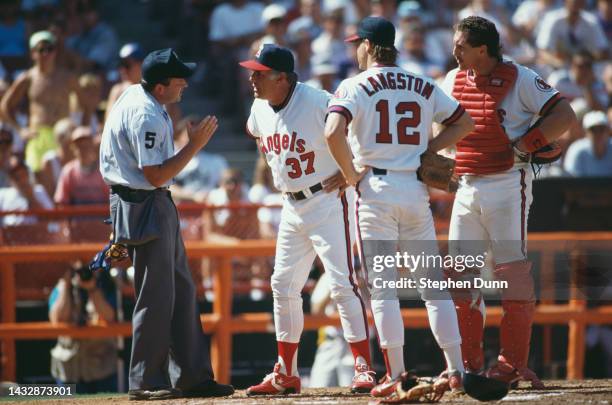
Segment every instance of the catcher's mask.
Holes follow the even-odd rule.
[[[463,374],[463,384],[465,393],[474,398],[480,401],[491,401],[500,400],[508,394],[509,389],[509,385],[505,382],[493,379],[483,376],[467,372]]]

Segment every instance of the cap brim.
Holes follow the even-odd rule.
[[[348,37],[343,41],[346,42],[354,42],[359,40],[362,38],[359,35],[355,34]]]
[[[240,61],[239,65],[245,68],[256,71],[269,71],[273,70],[273,69],[258,62],[254,60],[249,60],[241,62]]]

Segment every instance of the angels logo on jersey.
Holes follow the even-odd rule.
[[[341,88],[338,88],[334,94],[334,98],[337,99],[342,99],[346,98],[347,94],[345,89]]]
[[[535,84],[538,89],[543,92],[547,92],[552,91],[552,87],[544,81],[541,77],[537,76],[535,79]]]

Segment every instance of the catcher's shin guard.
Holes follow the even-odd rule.
[[[477,372],[483,368],[484,362],[483,342],[484,326],[484,304],[482,295],[479,289],[456,289],[450,291],[456,308],[459,327],[461,338],[461,349],[464,366],[466,371]],[[452,270],[447,271],[447,277],[467,281],[472,280],[477,273],[473,272],[465,272],[459,273]]]
[[[496,266],[495,275],[498,280],[508,281],[508,287],[502,292],[502,299],[503,315],[500,327],[500,353],[497,364],[486,372],[486,376],[497,379],[510,383],[522,379],[531,381],[533,388],[543,388],[544,386],[532,370],[527,369],[532,325],[535,308],[535,299],[534,284],[531,272],[531,261],[519,261]]]
[[[471,299],[454,299],[462,342],[461,347],[462,356],[465,369],[469,371],[476,372],[481,370],[484,364],[483,340],[484,326],[484,316],[480,309],[482,297],[479,292],[479,296],[475,301]]]
[[[519,261],[496,266],[495,275],[498,280],[508,281],[508,287],[502,291],[502,299],[503,315],[500,328],[500,354],[512,365],[518,369],[526,367],[528,358],[533,317],[535,306],[534,282],[531,273],[531,261]]]

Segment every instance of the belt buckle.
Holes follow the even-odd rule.
[[[307,199],[312,197],[313,195],[312,190],[311,192],[310,188],[305,188],[307,189],[302,190],[302,192],[306,198]]]

